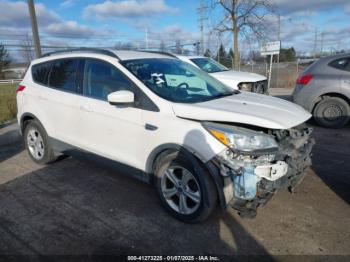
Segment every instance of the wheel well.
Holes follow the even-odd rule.
[[[335,97],[340,98],[344,100],[350,105],[350,98],[349,98],[346,96],[342,94],[338,93],[325,93],[327,94],[323,94],[319,97],[318,98],[314,104],[312,111],[313,113],[314,111],[314,110],[317,104],[326,97]]]
[[[34,120],[35,120],[35,117],[30,115],[24,115],[22,118],[20,124],[21,124],[20,126],[22,134],[24,130],[26,125],[29,122],[27,121]]]
[[[158,159],[163,156],[178,151],[180,152],[182,147],[178,146],[175,147],[163,148],[156,152],[152,152],[150,158],[149,157],[149,162],[147,166],[147,172],[150,173],[154,173],[155,167],[155,165]]]
[[[156,153],[152,152],[150,158],[148,159],[147,170],[148,173],[154,173],[155,165],[158,159],[163,156],[171,153],[176,152],[182,153],[190,158],[194,159],[203,164],[203,168],[208,172],[211,178],[215,185],[218,196],[218,200],[222,208],[225,208],[226,205],[225,198],[223,191],[223,181],[219,171],[214,165],[214,164],[209,161],[205,163],[201,160],[194,154],[189,151],[185,148],[181,146],[173,144],[162,147],[161,149],[156,151]]]

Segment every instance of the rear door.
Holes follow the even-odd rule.
[[[341,79],[341,85],[342,93],[344,93],[349,99],[350,97],[350,57],[347,57],[346,62],[346,64],[343,69],[343,73]]]
[[[51,68],[48,74],[47,84],[49,88],[45,88],[44,92],[40,94],[39,99],[43,105],[44,114],[47,116],[48,128],[49,135],[61,141],[74,145],[76,145],[79,137],[78,128],[80,120],[79,113],[80,112],[78,104],[81,90],[78,85],[78,70],[84,60],[77,58],[71,58],[67,59],[52,60],[51,64]]]

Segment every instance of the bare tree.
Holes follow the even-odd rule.
[[[234,68],[238,69],[239,59],[240,55],[239,54],[238,40],[239,34],[250,38],[252,34],[259,38],[263,35],[266,30],[266,23],[265,25],[266,16],[273,13],[273,6],[270,0],[212,0],[212,7],[220,6],[223,10],[224,14],[223,18],[218,22],[215,28],[220,33],[228,32],[232,33],[233,37],[233,47],[234,55],[233,64]]]
[[[182,54],[182,47],[180,39],[177,39],[175,45],[175,50],[176,54]]]
[[[23,58],[28,65],[34,58],[36,56],[34,55],[33,42],[32,37],[27,34],[22,41],[21,49],[22,51]]]
[[[161,52],[165,52],[166,50],[165,44],[164,40],[161,40],[160,42],[159,49]]]
[[[4,74],[3,70],[7,68],[10,64],[11,62],[8,51],[7,50],[4,45],[0,43],[0,78],[1,80],[4,76]]]

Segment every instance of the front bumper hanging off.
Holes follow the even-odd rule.
[[[274,159],[269,163],[254,166],[254,175],[249,177],[242,175],[242,166],[236,167],[222,159],[218,160],[216,164],[220,167],[220,172],[224,180],[224,193],[226,205],[236,209],[242,217],[255,217],[257,208],[266,204],[277,191],[281,189],[287,189],[291,192],[294,192],[295,187],[302,181],[306,174],[306,170],[311,164],[311,151],[314,144],[314,139],[310,137],[313,129],[302,126],[291,129],[285,130],[270,130],[269,133],[274,136],[279,145],[278,151],[274,153]],[[255,188],[252,188],[252,182],[253,184]]]

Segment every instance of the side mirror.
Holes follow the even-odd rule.
[[[125,105],[134,103],[134,93],[130,91],[125,90],[121,90],[109,94],[107,97],[108,102],[113,105]]]

